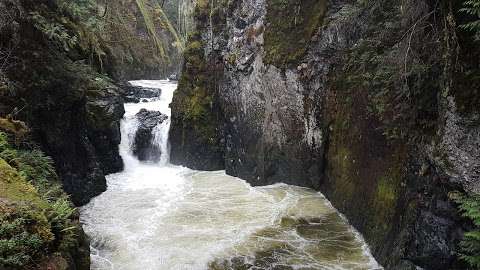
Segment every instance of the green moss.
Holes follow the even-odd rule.
[[[48,207],[48,203],[42,200],[39,195],[37,191],[33,185],[27,182],[25,178],[21,176],[19,172],[10,166],[4,159],[0,158],[0,181],[2,184],[0,187],[0,197],[8,200],[9,201],[21,201],[30,203],[34,205],[40,209],[45,209]]]
[[[341,146],[335,149],[331,154],[329,164],[331,171],[331,177],[335,179],[335,194],[340,197],[347,198],[352,198],[355,193],[355,184],[354,180],[356,168],[352,165],[352,156],[350,152],[346,147]]]
[[[214,145],[218,142],[216,127],[215,129],[216,122],[214,108],[215,90],[216,88],[215,81],[218,75],[218,71],[213,69],[211,65],[208,64],[204,54],[204,45],[199,32],[192,34],[186,47],[184,69],[180,78],[178,88],[174,96],[173,104],[181,114],[182,122],[193,129],[189,132],[194,132],[198,135],[200,140],[207,144]]]
[[[398,209],[398,204],[403,195],[402,181],[404,181],[403,169],[406,161],[406,152],[400,143],[389,142],[379,129],[380,121],[369,110],[370,101],[368,94],[361,85],[349,83],[341,72],[333,71],[331,95],[327,100],[326,109],[330,129],[328,145],[326,174],[328,179],[321,188],[336,207],[348,216],[351,221],[366,237],[374,250],[385,242],[392,230]]]
[[[401,172],[401,167],[403,164],[400,160],[396,161],[394,157],[389,163],[387,168],[385,174],[377,179],[376,192],[373,197],[373,201],[375,206],[373,211],[371,213],[372,220],[370,223],[372,230],[371,234],[374,234],[381,239],[389,233],[393,225],[394,217],[400,196],[399,191],[401,188],[401,183],[403,180],[403,176]]]
[[[22,138],[30,131],[28,127],[23,122],[14,120],[13,119],[3,118],[0,117],[0,130],[4,130],[4,131],[12,133],[17,137],[20,139]]]
[[[0,264],[8,266],[19,267],[28,264],[45,247],[54,240],[54,236],[47,218],[44,213],[49,207],[48,203],[42,200],[34,186],[29,183],[13,168],[4,160],[0,158],[0,197],[3,201],[0,201],[0,219],[1,223],[0,230],[0,258]],[[7,209],[10,202],[21,205],[21,207],[13,207]]]
[[[0,262],[0,266],[19,268],[28,267],[39,262],[54,252],[66,253],[72,250],[77,244],[77,234],[80,229],[78,222],[74,217],[75,210],[62,189],[54,169],[52,160],[37,149],[21,149],[13,147],[6,134],[0,132]]]
[[[394,209],[395,203],[397,199],[397,195],[396,191],[397,187],[395,184],[396,181],[389,176],[385,176],[380,178],[377,184],[377,191],[375,196],[376,200],[379,204],[384,204],[386,209],[387,208]]]
[[[279,67],[284,67],[297,64],[306,52],[309,42],[322,23],[326,11],[327,1],[323,0],[268,0],[267,5],[266,25],[265,34],[265,62]]]

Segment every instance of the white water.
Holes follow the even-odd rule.
[[[239,269],[303,269],[380,269],[360,237],[336,212],[321,194],[307,189],[284,185],[253,188],[244,181],[227,175],[223,172],[199,172],[168,164],[168,134],[170,119],[155,130],[155,139],[164,154],[158,164],[141,163],[130,153],[130,145],[137,126],[135,115],[141,108],[160,111],[170,116],[169,107],[176,85],[166,81],[138,81],[133,83],[148,88],[158,87],[162,89],[162,98],[147,103],[125,104],[126,113],[121,125],[122,137],[120,152],[125,164],[125,171],[107,176],[108,190],[81,209],[81,218],[86,232],[91,238],[92,269],[159,270]]]

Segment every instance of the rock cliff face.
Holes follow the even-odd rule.
[[[98,1],[103,17],[101,21],[102,29],[98,33],[102,46],[101,64],[105,71],[117,80],[154,79],[162,79],[173,73],[178,73],[183,45],[183,39],[177,32],[173,24],[169,19],[172,15],[170,10],[165,9],[172,5],[177,1],[164,1],[164,9],[159,1],[151,0],[119,0],[117,1]]]
[[[34,140],[39,143],[47,154],[53,157],[65,189],[76,205],[82,205],[106,189],[105,175],[121,170],[123,166],[118,150],[120,139],[119,122],[123,115],[123,101],[126,95],[125,83],[117,84],[109,77],[119,80],[154,77],[168,74],[177,62],[182,45],[164,12],[155,1],[126,0],[110,3],[99,1],[44,0],[40,1],[24,0],[1,0],[0,8],[6,12],[0,13],[0,116],[4,117],[10,114],[17,119],[24,120],[32,128]]]
[[[456,256],[457,245],[467,223],[459,217],[456,207],[448,198],[449,191],[457,190],[472,193],[480,192],[479,166],[480,162],[479,79],[469,74],[477,73],[479,51],[468,34],[459,31],[456,25],[465,19],[458,16],[458,3],[451,1],[387,1],[239,0],[226,3],[197,3],[195,14],[196,29],[188,42],[182,76],[172,104],[172,123],[171,132],[172,162],[198,169],[226,169],[229,174],[242,177],[256,186],[282,182],[320,189],[365,237],[378,261],[388,269],[448,269],[465,268]]]
[[[0,250],[0,269],[89,269],[89,245],[78,221],[78,214],[72,206],[70,200],[77,206],[85,204],[93,197],[106,190],[105,175],[120,171],[124,165],[118,151],[120,140],[120,120],[124,115],[123,103],[128,89],[122,89],[124,83],[118,84],[111,79],[122,80],[140,78],[151,78],[167,74],[174,68],[182,47],[166,15],[156,1],[139,0],[105,1],[47,0],[0,0],[0,182],[0,236],[2,243]]]
[[[118,89],[108,78],[97,73],[84,62],[84,51],[75,44],[63,44],[64,40],[53,33],[49,36],[44,28],[50,25],[68,33],[70,29],[74,40],[75,21],[63,21],[54,1],[0,1],[3,10],[8,10],[8,16],[2,17],[0,32],[2,36],[1,42],[2,53],[8,53],[10,58],[3,58],[6,63],[2,71],[4,86],[1,92],[1,115],[11,114],[16,118],[26,121],[32,130],[34,140],[39,143],[47,154],[53,157],[65,190],[71,197],[75,204],[82,205],[106,189],[105,174],[118,171],[123,167],[118,151],[118,145],[120,141],[119,121],[123,115],[123,102]]]

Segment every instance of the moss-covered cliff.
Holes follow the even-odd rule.
[[[123,168],[123,163],[118,151],[120,140],[120,120],[124,115],[122,91],[115,80],[159,77],[173,72],[183,42],[177,42],[176,33],[157,1],[126,1],[20,0],[0,0],[0,133],[0,222],[0,269],[89,269],[89,255],[88,244],[78,223],[78,215],[72,205],[82,205],[106,189],[105,174],[117,172]]]
[[[204,170],[218,170],[224,167],[222,135],[222,129],[217,125],[224,122],[223,114],[219,107],[218,96],[218,80],[222,78],[223,68],[223,63],[218,61],[219,56],[213,52],[207,59],[204,52],[207,46],[202,38],[203,34],[209,32],[210,21],[215,20],[215,25],[223,24],[221,15],[215,13],[215,6],[211,6],[212,3],[199,1],[195,10],[196,25],[188,40],[184,55],[184,61],[182,73],[179,81],[178,88],[174,96],[171,107],[175,109],[172,114],[172,128],[169,133],[172,147],[170,160],[174,164],[184,164],[192,168]]]
[[[0,118],[1,122],[0,127],[0,269],[89,269],[89,245],[78,220],[78,214],[66,195],[62,190],[60,182],[56,175],[52,160],[46,156],[24,136],[26,127],[23,123]],[[23,127],[14,131],[7,125],[22,125]],[[5,134],[5,130],[12,131]]]
[[[207,14],[208,21],[199,41],[203,50],[195,51],[203,63],[214,60],[222,64],[221,76],[207,89],[218,96],[212,106],[220,108],[214,113],[206,109],[204,119],[216,119],[208,122],[179,118],[172,123],[171,149],[184,149],[175,162],[196,168],[210,161],[221,165],[220,155],[202,155],[195,141],[174,139],[180,134],[194,134],[196,124],[218,130],[217,144],[211,147],[224,155],[223,162],[228,173],[243,178],[256,185],[284,182],[320,189],[365,237],[378,261],[388,269],[468,269],[459,256],[461,239],[464,232],[471,229],[471,222],[460,217],[457,206],[449,197],[452,191],[474,194],[479,192],[479,120],[478,79],[475,75],[479,70],[479,50],[472,33],[461,30],[458,26],[473,19],[459,11],[462,1],[292,1],[260,0],[219,2],[214,14],[208,5],[197,5],[197,14]],[[172,107],[174,115],[188,114],[189,108],[179,104],[192,104],[198,97],[199,77],[189,74],[176,96]],[[193,70],[200,66],[192,61],[184,70]],[[215,14],[224,14],[220,21],[215,21]],[[216,116],[220,110],[224,120]],[[197,15],[197,22],[205,17]],[[197,159],[186,158],[195,155]]]
[[[2,13],[0,19],[0,60],[2,64],[0,71],[0,116],[8,116],[26,121],[32,129],[34,138],[55,161],[65,188],[76,204],[84,204],[92,197],[105,190],[106,186],[104,175],[120,170],[123,165],[117,150],[120,140],[119,121],[123,114],[122,89],[118,88],[112,79],[118,80],[159,77],[168,74],[179,61],[178,57],[183,45],[166,15],[158,3],[154,1],[118,1],[111,3],[91,0],[87,1],[53,0],[38,1],[20,0],[6,0],[0,2]]]
[[[95,27],[95,34],[99,37],[102,53],[101,59],[104,70],[116,79],[157,79],[164,78],[173,73],[178,73],[184,44],[182,37],[177,33],[175,22],[170,20],[176,14],[171,10],[164,10],[159,1],[149,0],[122,0],[120,1],[99,1],[99,10],[102,14]],[[167,8],[176,1],[168,0],[166,4]]]

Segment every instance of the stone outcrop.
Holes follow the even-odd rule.
[[[170,135],[173,162],[197,169],[226,169],[229,174],[240,177],[255,185],[264,185],[281,182],[315,188],[323,192],[364,236],[377,260],[388,269],[459,269],[466,268],[456,255],[459,241],[469,223],[459,217],[456,207],[447,194],[452,191],[479,193],[479,102],[477,92],[479,80],[467,74],[478,72],[478,48],[474,48],[472,37],[458,30],[456,21],[464,21],[453,2],[411,1],[396,3],[389,1],[366,2],[338,1],[280,1],[248,0],[216,5],[197,5],[195,12],[196,28],[187,46],[183,71],[172,105],[172,124]]]
[[[123,91],[122,95],[123,95],[124,102],[129,103],[139,103],[142,99],[149,98],[158,98],[160,97],[162,92],[161,89],[157,88],[147,88],[143,87],[135,86],[127,82],[128,83],[123,83],[119,84],[120,87]]]
[[[2,36],[0,48],[11,48],[9,52],[11,59],[2,71],[2,77],[6,84],[6,89],[0,93],[1,115],[12,114],[15,118],[25,121],[32,130],[32,136],[35,142],[39,143],[44,151],[54,159],[56,167],[64,188],[76,205],[82,205],[106,189],[105,174],[116,172],[122,169],[123,165],[117,149],[120,141],[119,121],[123,116],[123,102],[120,89],[108,78],[98,73],[82,60],[86,52],[80,46],[60,47],[61,40],[52,39],[45,32],[44,25],[49,25],[42,20],[48,20],[59,29],[68,29],[80,23],[69,17],[61,17],[56,11],[57,5],[52,1],[5,0],[0,2],[2,10],[9,10],[9,16],[1,17],[0,32]],[[71,29],[71,35],[78,34],[76,29]]]
[[[145,109],[141,109],[136,115],[137,121],[139,122],[132,148],[133,153],[137,156],[140,161],[148,161],[157,162],[160,160],[162,152],[158,144],[154,142],[155,139],[154,128],[162,123],[169,118],[160,112],[156,111],[150,111]]]

